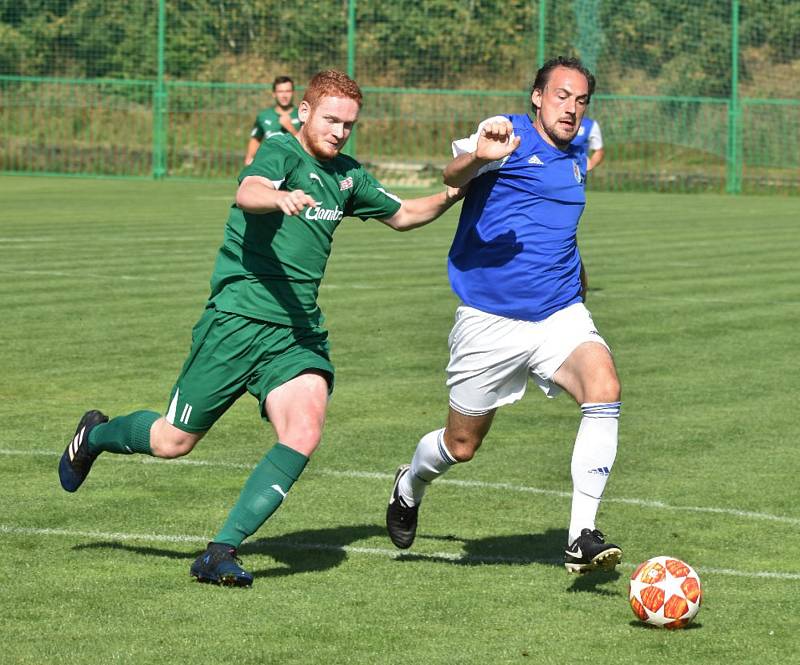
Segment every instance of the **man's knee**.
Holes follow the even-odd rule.
[[[448,413],[447,424],[444,434],[444,443],[452,458],[459,462],[466,462],[472,459],[490,429],[495,414],[495,410],[479,416],[468,416],[457,411],[451,406]]]
[[[605,372],[601,372],[594,378],[586,389],[587,397],[586,401],[590,402],[605,403],[619,401],[621,396],[621,388],[619,380],[612,368],[611,370]]]
[[[280,442],[308,456],[310,456],[316,449],[321,441],[322,433],[323,423],[318,421],[308,421],[304,420],[299,422],[295,422],[289,425],[281,432],[276,431]]]
[[[179,429],[172,425],[163,418],[153,424],[150,434],[150,447],[155,457],[170,459],[184,456],[190,452],[205,433],[190,433]]]
[[[483,437],[479,434],[475,432],[469,432],[461,430],[452,432],[449,429],[445,431],[444,441],[448,451],[453,458],[460,463],[470,461],[474,456],[481,444]]]
[[[604,403],[620,401],[621,388],[612,356],[606,347],[594,342],[588,342],[579,346],[556,373],[555,381],[569,392],[578,403]]]
[[[328,398],[328,383],[325,374],[317,371],[307,371],[272,390],[267,396],[264,402],[264,408],[280,442],[307,456],[311,455],[320,443],[325,420]]]

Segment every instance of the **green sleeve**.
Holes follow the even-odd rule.
[[[354,190],[353,195],[349,202],[347,214],[365,220],[369,218],[384,219],[392,217],[399,209],[402,202],[399,197],[389,192],[370,174],[363,167],[349,173],[354,180]]]
[[[251,131],[250,136],[258,140],[262,140],[264,135],[264,131],[262,125],[260,121],[261,117],[259,114],[255,119],[253,127]]]
[[[239,183],[246,177],[252,175],[260,176],[270,180],[277,189],[281,189],[283,183],[292,167],[292,155],[285,150],[279,149],[273,144],[268,150],[262,149],[263,146],[259,148],[252,163],[244,168],[239,175]]]

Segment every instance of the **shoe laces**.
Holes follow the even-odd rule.
[[[242,561],[237,555],[237,549],[230,546],[226,546],[223,544],[211,543],[210,545],[222,545],[225,547],[218,547],[217,550],[219,553],[218,557],[225,558],[229,558],[241,566]]]
[[[242,561],[237,555],[237,550],[234,548],[228,548],[227,553],[232,560],[239,565],[243,564],[242,563]]]

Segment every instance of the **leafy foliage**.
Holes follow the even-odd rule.
[[[537,2],[489,0],[357,0],[356,72],[361,84],[407,87],[521,89],[534,71],[537,49],[539,10]],[[599,70],[599,91],[725,97],[731,94],[732,3],[713,0],[575,0],[565,3],[546,2],[546,54],[579,54]],[[286,71],[302,81],[323,67],[347,68],[348,0],[307,0],[299,4],[271,0],[166,0],[165,72],[170,79],[254,82]],[[158,65],[158,1],[132,0],[122,4],[106,0],[0,0],[0,73],[98,78],[147,79],[155,76]],[[741,0],[739,72],[743,81],[754,75],[752,63],[792,64],[800,58],[800,5],[790,0]]]

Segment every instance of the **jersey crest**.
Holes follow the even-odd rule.
[[[582,183],[582,178],[580,169],[578,164],[576,160],[572,160],[573,170],[573,172],[575,179],[578,183]]]

